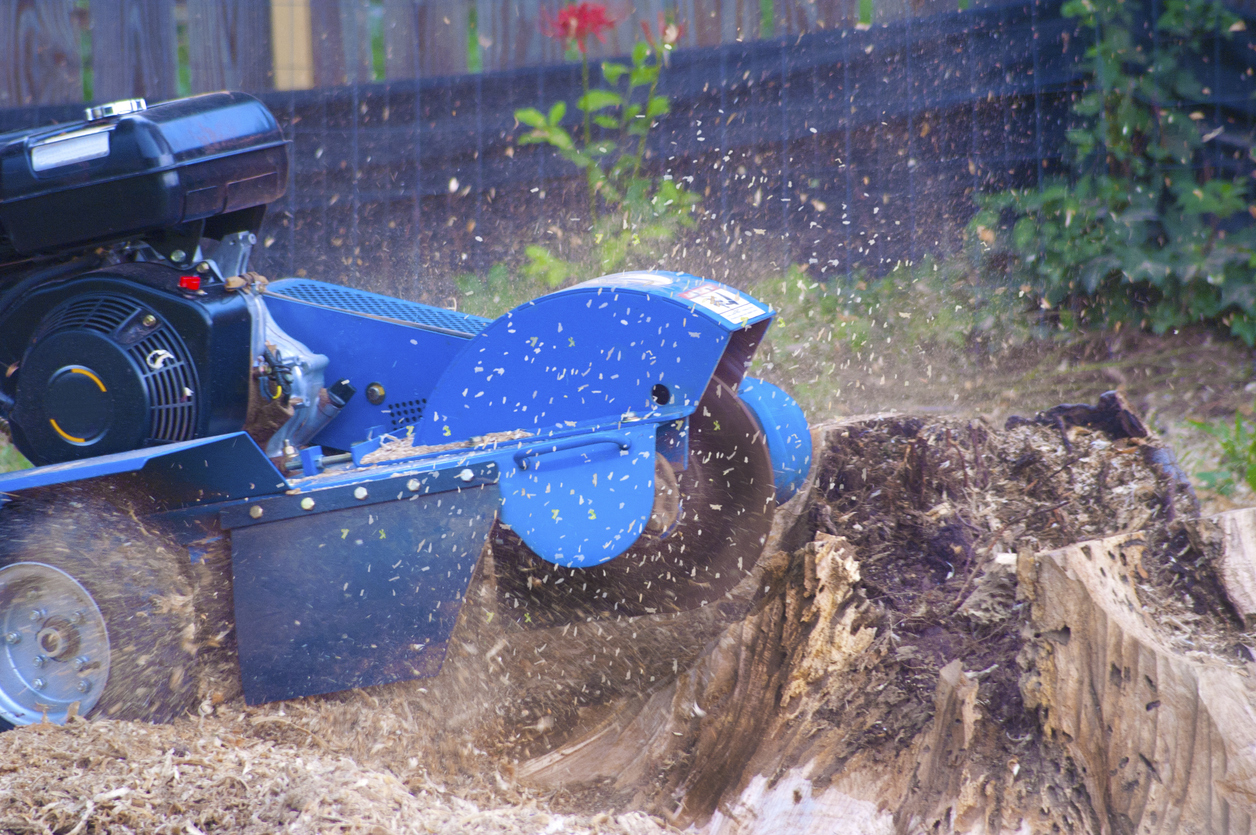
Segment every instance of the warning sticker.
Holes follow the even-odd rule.
[[[715,284],[704,284],[684,292],[681,296],[697,305],[707,309],[734,323],[741,324],[766,312],[766,310],[741,296],[731,289]]]

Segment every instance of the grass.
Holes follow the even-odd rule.
[[[900,264],[884,277],[861,276],[851,280],[818,281],[801,267],[791,267],[784,275],[760,281],[748,291],[777,310],[776,320],[750,371],[786,385],[807,411],[814,414],[830,413],[854,380],[892,378],[919,378],[925,386],[944,381],[942,369],[1024,343],[1037,335],[1038,329],[1028,324],[1022,292],[984,282],[961,255],[942,260],[927,258],[917,264]]]
[[[6,440],[0,440],[0,472],[9,472],[31,468],[31,464]]]

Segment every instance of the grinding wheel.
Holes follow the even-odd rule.
[[[767,447],[754,416],[732,388],[714,377],[689,421],[689,467],[674,474],[680,502],[656,501],[656,510],[663,509],[663,523],[651,525],[629,550],[607,563],[590,568],[562,568],[537,556],[513,533],[499,525],[491,538],[499,607],[504,615],[527,625],[552,625],[598,617],[683,611],[717,601],[752,569],[764,547],[775,509],[773,471]],[[665,493],[670,479],[659,479]]]

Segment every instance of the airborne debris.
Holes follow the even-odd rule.
[[[727,596],[695,611],[530,628],[499,610],[491,555],[470,592],[441,677],[249,709],[230,693],[207,717],[159,727],[117,722],[29,727],[0,736],[0,825],[71,829],[81,820],[153,833],[164,819],[245,832],[320,826],[352,831],[424,831],[543,831],[652,832],[709,821],[709,832],[782,832],[775,809],[827,810],[838,828],[861,813],[873,831],[893,831],[894,820],[928,831],[949,813],[953,832],[985,823],[988,831],[1092,831],[1104,778],[1078,770],[1104,751],[1095,737],[1067,744],[1044,734],[1037,712],[1052,698],[1075,698],[1039,659],[1077,664],[1092,633],[1084,622],[1044,607],[1067,573],[1049,567],[1084,555],[1073,543],[1120,535],[1091,554],[1119,565],[1110,582],[1143,609],[1160,652],[1188,680],[1185,658],[1231,676],[1247,668],[1234,646],[1254,644],[1232,615],[1211,570],[1218,538],[1189,520],[1193,498],[1167,478],[1159,440],[1115,438],[1093,427],[1029,420],[999,430],[980,420],[884,415],[825,426],[809,491],[782,510],[760,566]],[[1183,709],[1154,675],[1161,692],[1139,702],[1139,722]],[[1155,749],[1129,767],[1168,779],[1169,769]],[[1072,718],[1062,715],[1050,725],[1073,734]]]

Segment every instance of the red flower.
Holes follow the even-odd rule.
[[[608,16],[607,6],[597,3],[582,2],[569,4],[554,14],[542,11],[541,27],[544,34],[549,37],[564,41],[574,40],[582,53],[586,51],[586,43],[588,36],[593,35],[601,42],[605,42],[604,32],[613,28],[617,21]]]

